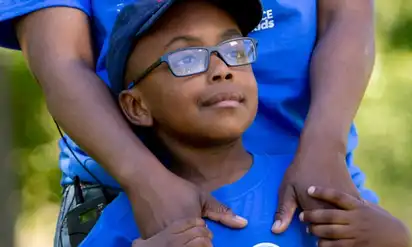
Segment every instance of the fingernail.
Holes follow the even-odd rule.
[[[213,234],[210,230],[209,232],[209,238],[212,239],[213,239]]]
[[[247,224],[248,223],[247,219],[246,219],[240,216],[236,215],[235,215],[234,219],[238,222],[242,224]]]
[[[280,220],[276,220],[272,227],[272,232],[276,231],[277,230],[281,227],[282,223]]]
[[[310,194],[310,195],[314,193],[316,188],[314,187],[316,186],[310,186],[308,189],[308,194]]]
[[[299,218],[302,223],[304,220],[304,213],[303,212],[299,214]]]

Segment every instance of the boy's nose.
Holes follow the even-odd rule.
[[[230,69],[222,59],[215,54],[212,54],[210,60],[209,71],[209,77],[210,75],[209,82],[212,83],[218,83],[228,81],[232,81],[234,76]]]

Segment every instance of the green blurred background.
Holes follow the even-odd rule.
[[[412,112],[409,108],[412,94],[412,0],[376,0],[377,17],[376,27],[377,33],[377,58],[373,76],[360,110],[356,119],[361,144],[356,153],[356,162],[367,173],[367,185],[379,194],[382,206],[404,221],[412,228],[412,193],[407,189],[412,189]],[[40,89],[31,76],[20,53],[0,50],[0,66],[1,74],[8,75],[11,102],[12,128],[12,149],[10,157],[16,176],[3,175],[4,181],[9,180],[16,184],[15,192],[6,195],[8,199],[15,203],[18,215],[15,227],[15,246],[43,247],[52,245],[52,241],[60,194],[59,178],[60,174],[57,164],[58,152],[57,144],[58,134],[44,103]],[[6,246],[2,240],[0,246]]]

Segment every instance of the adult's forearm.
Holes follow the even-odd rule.
[[[133,133],[121,114],[104,83],[99,79],[91,69],[80,63],[63,63],[50,70],[49,75],[42,80],[51,80],[55,83],[47,83],[48,87],[44,91],[48,108],[51,114],[76,143],[80,145],[88,154],[94,158],[124,187],[137,185],[143,183],[151,183],[147,179],[161,176],[166,170]]]
[[[320,15],[318,41],[311,62],[310,71],[311,103],[301,140],[301,146],[310,145],[316,142],[322,142],[326,145],[345,151],[348,133],[366,89],[372,70],[374,62],[374,39],[373,8],[360,8],[363,6],[352,6]],[[364,7],[366,1],[362,1]]]

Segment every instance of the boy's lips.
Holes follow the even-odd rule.
[[[204,107],[214,106],[225,107],[235,107],[244,102],[245,98],[244,95],[238,92],[223,92],[212,95],[205,100],[200,103]]]

